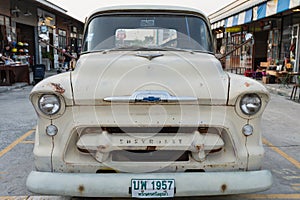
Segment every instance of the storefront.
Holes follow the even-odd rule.
[[[29,76],[29,72],[32,66],[39,64],[44,64],[47,70],[55,69],[59,67],[59,50],[69,45],[77,52],[81,45],[82,33],[84,24],[82,22],[67,15],[67,11],[55,5],[48,1],[42,0],[36,1],[26,0],[22,1],[16,0],[2,0],[0,8],[0,50],[2,51],[7,44],[11,46],[11,50],[10,51],[12,60],[10,60],[9,64],[0,59],[1,73],[1,77],[0,84],[11,84],[15,82],[26,82],[30,83]],[[40,34],[45,34],[50,38],[49,45],[42,45],[39,41]],[[23,76],[19,76],[19,74],[26,74]]]
[[[38,14],[38,22],[37,27],[38,25],[38,35],[43,34],[47,35],[48,36],[50,40],[49,41],[50,44],[57,44],[58,40],[56,32],[56,16],[53,14],[47,11],[38,8],[37,12]],[[39,62],[37,62],[43,64],[46,66],[46,70],[49,70],[54,67],[55,60],[53,59],[57,57],[57,51],[49,46],[50,45],[39,45],[39,54],[38,59],[39,57]]]
[[[225,69],[240,68],[246,69],[249,68],[255,72],[260,67],[261,63],[267,62],[269,66],[287,67],[286,63],[291,63],[293,71],[299,72],[300,43],[299,39],[300,12],[299,11],[300,2],[295,0],[252,0],[248,1],[244,0],[239,0],[229,5],[217,12],[209,16],[212,23],[212,28],[215,34],[223,30],[222,38],[216,36],[218,40],[222,40],[222,42],[217,42],[217,49],[219,50],[225,47],[225,52],[228,52],[244,41],[244,37],[246,33],[252,33],[255,41],[253,45],[246,45],[235,51],[230,55],[226,57]]]

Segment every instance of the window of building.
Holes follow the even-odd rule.
[[[59,47],[61,48],[65,48],[67,45],[67,34],[65,30],[59,29],[58,32],[58,39]]]
[[[11,29],[10,22],[10,18],[2,15],[0,15],[0,48],[4,48],[3,47],[7,42],[12,40],[11,35]]]
[[[268,45],[268,60],[270,60],[272,64],[274,64],[278,63],[280,58],[279,55],[279,41],[280,37],[279,36],[280,34],[278,29],[274,29],[276,30],[272,30],[269,32]]]

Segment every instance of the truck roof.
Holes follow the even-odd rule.
[[[116,6],[102,7],[92,12],[89,16],[92,16],[99,13],[113,12],[120,11],[132,10],[151,11],[151,10],[156,11],[165,11],[182,12],[186,13],[195,14],[199,15],[203,17],[209,22],[209,21],[205,14],[201,11],[197,9],[189,7],[176,6],[168,5],[120,5]]]

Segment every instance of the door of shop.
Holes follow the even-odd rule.
[[[297,72],[298,72],[299,68],[300,56],[299,45],[300,45],[298,37],[299,35],[299,24],[295,25],[293,25],[292,31],[291,35],[292,35],[291,39],[290,54],[290,61],[294,63],[293,70]]]
[[[258,32],[255,32],[254,35],[255,40],[254,47],[254,63],[253,70],[256,70],[260,64],[260,62],[267,62],[267,58],[268,44],[266,41],[268,40],[268,31],[262,31]]]

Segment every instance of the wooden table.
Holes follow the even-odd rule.
[[[16,82],[25,82],[29,84],[30,84],[29,73],[29,66],[26,64],[17,64],[15,65],[0,65],[0,70],[1,76],[0,85],[11,85]],[[3,82],[4,78],[6,80]],[[3,76],[5,77],[2,77]]]
[[[267,70],[267,72],[266,73],[271,76],[275,76],[277,80],[277,82],[282,84],[283,87],[287,87],[288,89],[290,81],[292,77],[296,75],[300,75],[300,72],[293,72],[283,71]]]
[[[286,75],[286,79],[285,80],[287,85],[287,87],[293,77],[295,76],[299,76],[300,74],[300,72],[288,72]]]

